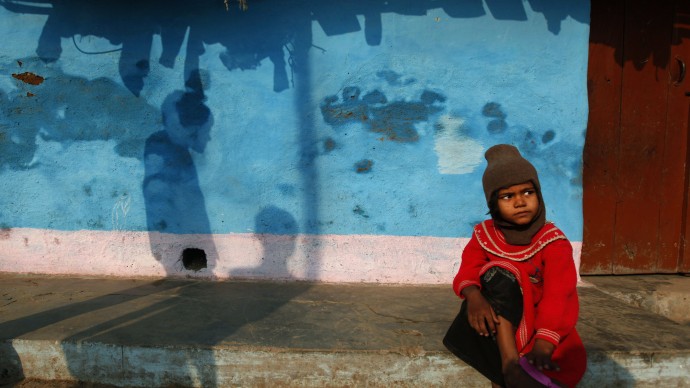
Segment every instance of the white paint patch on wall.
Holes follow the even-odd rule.
[[[183,235],[121,231],[64,231],[24,228],[4,229],[0,235],[0,251],[5,252],[0,259],[0,272],[48,274],[59,275],[133,277],[180,277],[218,279],[304,280],[310,281],[400,284],[450,284],[459,267],[460,255],[469,238],[409,237],[374,235],[267,235],[257,234]],[[181,258],[183,249],[192,247],[208,252],[207,267],[197,271],[184,269]],[[579,269],[581,242],[573,242],[575,265]]]
[[[434,149],[438,157],[438,169],[440,174],[467,174],[471,173],[481,164],[484,151],[484,147],[477,141],[473,139],[462,135],[460,131],[464,122],[462,118],[451,115],[443,115],[439,121],[439,125],[442,129],[436,132],[434,138]]]

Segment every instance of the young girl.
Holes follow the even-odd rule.
[[[488,163],[482,181],[491,218],[475,226],[472,238],[463,251],[460,269],[453,282],[453,290],[464,300],[459,313],[444,339],[444,344],[457,356],[492,381],[492,386],[524,387],[561,386],[573,387],[579,382],[586,368],[586,354],[581,340],[575,328],[579,306],[576,288],[577,277],[570,243],[562,232],[552,223],[545,221],[545,207],[536,170],[513,145],[500,144],[492,147],[484,154]]]

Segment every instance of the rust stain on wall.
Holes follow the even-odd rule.
[[[355,165],[355,171],[358,173],[365,173],[370,172],[373,166],[373,161],[367,159],[359,161]]]
[[[12,77],[21,81],[28,84],[35,85],[40,85],[45,79],[45,78],[30,72],[26,72],[19,74],[14,73],[13,72]]]

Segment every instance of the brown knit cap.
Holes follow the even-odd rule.
[[[527,245],[531,243],[532,237],[544,226],[546,212],[536,169],[530,162],[523,158],[515,146],[504,144],[499,144],[488,149],[485,154],[488,164],[483,176],[482,181],[487,203],[495,225],[502,231],[508,243],[514,245]],[[539,200],[539,207],[533,220],[528,225],[515,225],[502,219],[497,209],[492,209],[491,198],[493,193],[502,188],[524,183],[529,181],[534,184]]]
[[[488,204],[493,193],[502,188],[531,181],[540,194],[541,191],[537,171],[531,163],[522,157],[518,149],[512,145],[504,144],[499,144],[493,146],[486,151],[485,156],[488,164],[482,178],[483,186],[487,203]]]

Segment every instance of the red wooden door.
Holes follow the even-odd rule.
[[[676,61],[678,66],[678,74],[672,76],[674,81],[670,89],[669,108],[669,117],[673,117],[675,121],[669,119],[669,126],[687,129],[676,137],[677,142],[673,144],[673,147],[685,149],[683,165],[685,169],[682,173],[685,180],[683,196],[684,200],[682,211],[682,224],[681,247],[678,265],[679,272],[690,273],[690,210],[690,194],[689,190],[690,182],[690,81],[690,41],[690,2],[677,0],[674,24],[674,31],[671,55],[672,61]]]
[[[584,237],[581,272],[608,274],[675,272],[688,270],[690,249],[685,249],[684,243],[690,234],[686,227],[690,216],[687,211],[688,201],[687,157],[688,153],[688,119],[690,112],[690,82],[686,78],[686,61],[690,67],[690,7],[687,1],[677,0],[656,1],[650,0],[592,0],[588,81],[590,111],[584,157]]]

